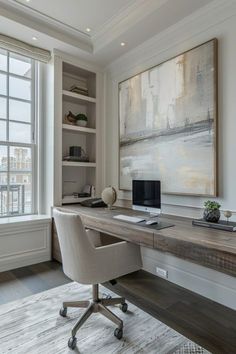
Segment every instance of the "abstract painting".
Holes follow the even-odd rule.
[[[119,84],[119,110],[120,130],[119,141],[120,165],[119,188],[123,190],[131,190],[132,179],[156,179],[161,180],[163,193],[211,196],[216,196],[217,192],[216,146],[217,128],[217,40],[213,39],[150,69],[124,81]]]

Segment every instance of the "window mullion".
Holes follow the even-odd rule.
[[[7,52],[7,114],[6,118],[7,118],[6,122],[6,126],[7,132],[6,131],[7,149],[7,215],[9,215],[10,209],[10,156],[9,137],[9,52]]]

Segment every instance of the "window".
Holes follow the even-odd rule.
[[[36,151],[37,147],[35,139],[36,115],[36,108],[35,96],[37,80],[36,79],[36,62],[32,59],[1,49],[0,50],[0,217],[30,214],[35,213],[36,187],[36,183],[35,179],[36,173]]]

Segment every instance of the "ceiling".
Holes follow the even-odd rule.
[[[137,1],[135,0],[101,0],[97,1],[91,0],[68,0],[64,1],[52,0],[30,0],[28,3],[24,0],[15,0],[15,2],[25,6],[36,11],[35,14],[40,13],[44,15],[48,19],[54,19],[67,26],[69,26],[78,31],[83,32],[91,36],[98,32],[109,20]],[[86,32],[86,28],[90,28],[92,30],[89,34]]]
[[[59,0],[0,0],[0,32],[47,49],[57,49],[73,55],[78,55],[82,58],[87,58],[104,66],[151,37],[166,30],[202,7],[207,5],[213,0]],[[125,46],[121,47],[120,42],[125,42]],[[33,41],[31,37],[37,37],[37,41]]]

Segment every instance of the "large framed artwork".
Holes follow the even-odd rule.
[[[120,165],[119,178],[119,189],[124,190],[131,190],[132,179],[160,179],[162,183],[162,192],[171,194],[213,196],[217,196],[217,46],[217,39],[214,39],[183,53],[167,61],[124,81],[119,84],[119,161]]]

